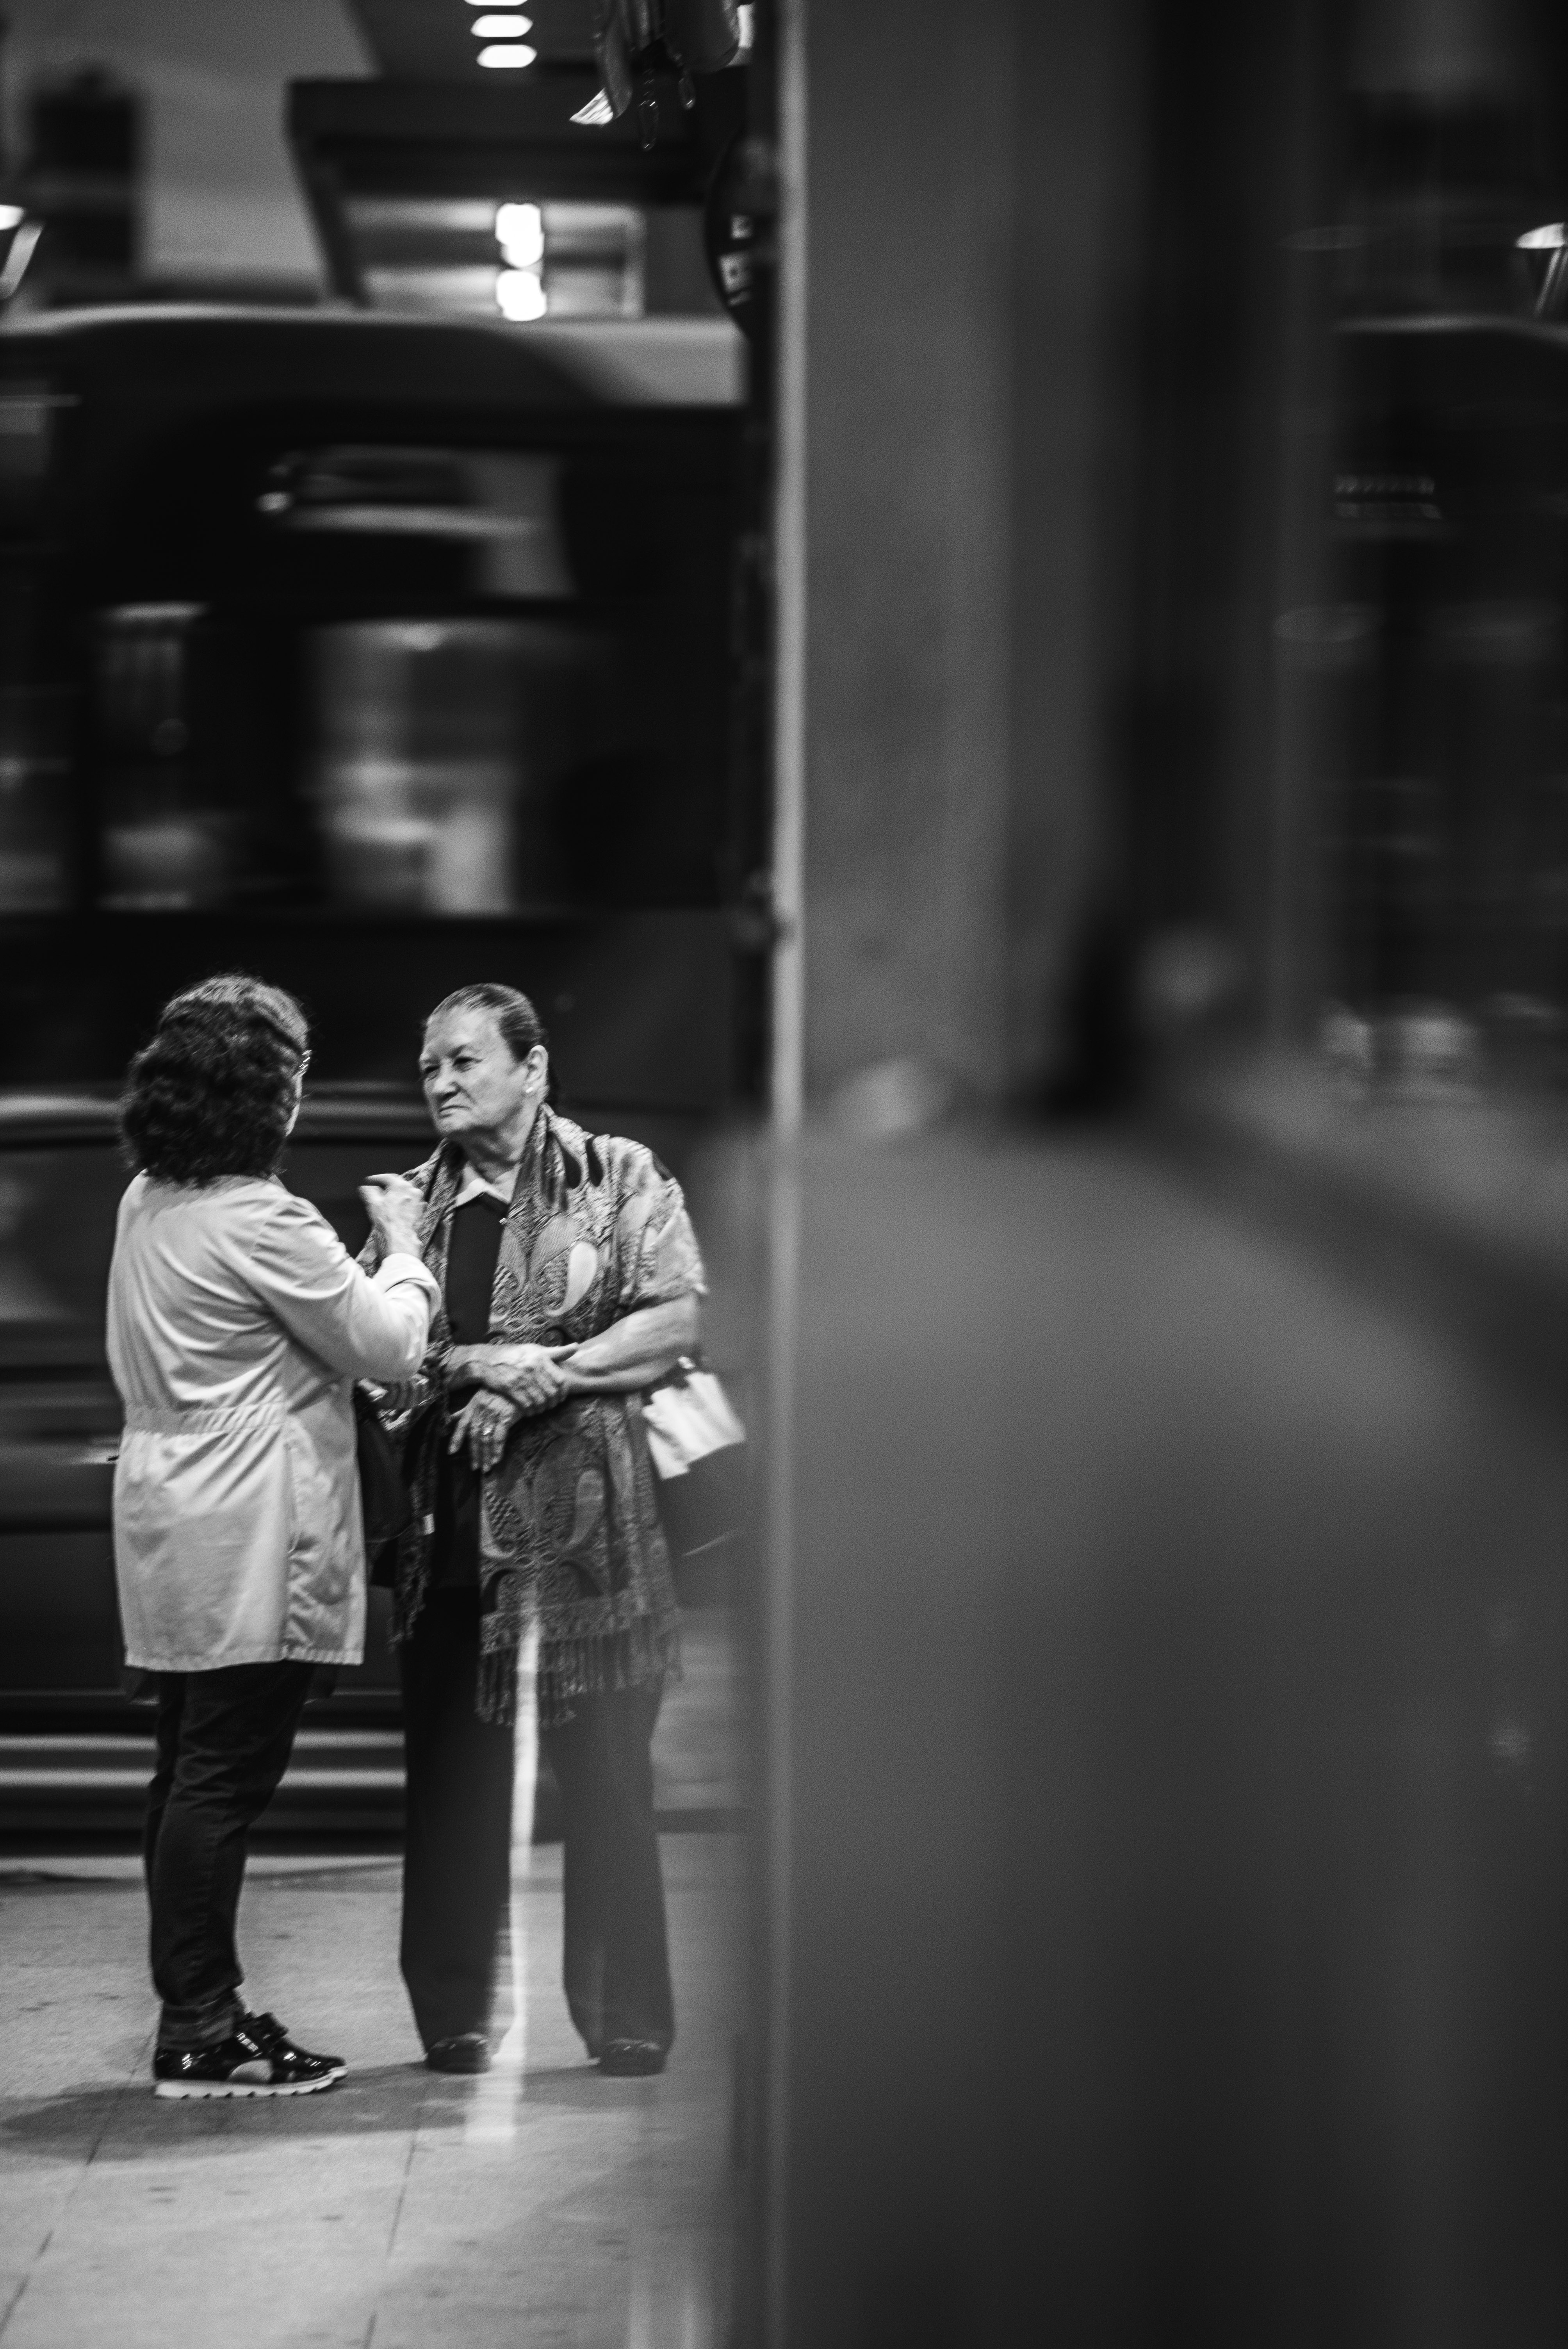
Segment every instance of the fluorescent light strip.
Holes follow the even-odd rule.
[[[532,65],[537,56],[535,49],[520,41],[489,46],[479,52],[477,61],[482,68],[522,68]]]

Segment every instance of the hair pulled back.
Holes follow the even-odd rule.
[[[518,989],[495,982],[477,982],[459,988],[438,1003],[428,1016],[427,1025],[447,1014],[468,1009],[485,1009],[493,1013],[499,1032],[517,1061],[522,1060],[536,1047],[548,1047],[547,1033],[531,999]]]
[[[174,998],[163,1009],[155,1035],[131,1061],[119,1112],[129,1157],[157,1180],[198,1186],[228,1175],[267,1176],[275,1171],[286,1140],[295,1099],[295,1082],[307,1054],[309,1030],[302,1008],[291,995],[242,974],[211,978]]]

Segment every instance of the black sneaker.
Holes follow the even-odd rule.
[[[332,2087],[347,2068],[341,2058],[311,2054],[293,2044],[274,2016],[245,2015],[228,2038],[207,2047],[188,2051],[158,2049],[154,2057],[155,2095],[167,2098],[238,2097],[310,2095]]]

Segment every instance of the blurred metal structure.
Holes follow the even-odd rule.
[[[541,273],[544,299],[519,317],[582,315],[593,302],[571,287],[573,248],[613,238],[618,216],[640,250],[633,298],[625,287],[597,304],[602,315],[722,316],[703,253],[703,204],[717,161],[745,122],[744,73],[704,76],[696,105],[685,107],[674,75],[665,71],[648,84],[647,102],[657,110],[657,140],[646,146],[633,118],[591,126],[577,119],[601,87],[591,45],[585,58],[571,42],[546,43],[526,74],[490,76],[456,73],[434,31],[467,41],[468,27],[453,11],[447,19],[426,11],[432,31],[406,47],[400,32],[381,44],[390,69],[384,79],[294,83],[289,92],[288,133],[335,294],[364,306],[421,306],[497,313],[497,274],[505,268]],[[505,207],[536,207],[542,248],[509,261]]]
[[[1562,19],[1546,7],[1299,6],[1262,23],[1212,0],[1161,36],[1149,197],[1167,230],[1161,267],[1145,274],[1130,456],[1140,487],[1126,513],[1140,587],[1116,601],[1116,856],[1132,1019],[1159,1054],[1183,1029],[1200,1054],[1264,1043],[1354,1090],[1552,1097],[1560,1089],[1568,981],[1562,814],[1562,381],[1568,348],[1555,322],[1568,142]],[[1274,129],[1260,143],[1235,101],[1244,83]],[[1206,960],[1213,983],[1187,992],[1168,975]],[[1198,63],[1233,36],[1242,44],[1229,75]]]
[[[123,299],[133,290],[142,264],[145,156],[148,134],[143,94],[99,67],[87,65],[31,88],[25,103],[26,149],[8,188],[26,214],[0,279],[0,299],[14,295],[26,269],[48,304],[61,305]],[[30,227],[39,247],[36,255],[24,237]]]

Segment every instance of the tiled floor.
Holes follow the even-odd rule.
[[[276,2010],[305,2043],[347,2055],[350,2075],[329,2095],[284,2102],[166,2103],[148,2090],[153,2009],[144,1979],[142,1894],[133,1879],[0,1884],[7,2023],[0,2047],[0,2340],[15,2349],[289,2349],[310,2343],[350,2349],[703,2349],[725,2336],[729,2293],[733,2049],[738,2028],[740,1844],[734,1836],[684,1833],[664,1840],[681,2032],[670,2070],[658,2080],[605,2081],[584,2060],[558,1991],[560,1848],[539,1848],[521,1899],[527,1988],[521,2061],[476,2082],[441,2078],[423,2069],[396,1971],[397,1870],[382,1867],[253,1877],[241,1915],[250,2001]]]

